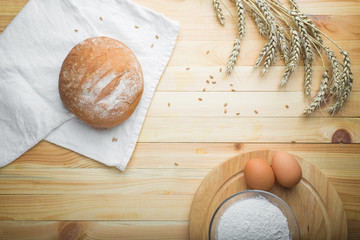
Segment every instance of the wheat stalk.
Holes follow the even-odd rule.
[[[326,100],[326,96],[328,93],[329,83],[329,79],[328,70],[326,69],[323,74],[322,77],[322,82],[319,90],[317,94],[313,99],[309,106],[305,108],[304,113],[304,115],[311,115],[316,109],[320,107],[321,103],[325,101]]]
[[[291,7],[291,9],[296,12],[297,12],[298,15],[305,24],[308,25],[308,29],[310,30],[311,34],[317,41],[316,45],[321,46],[323,43],[323,38],[321,37],[321,33],[320,31],[312,19],[311,19],[303,13],[300,12],[298,5],[296,1],[297,0],[289,0]]]
[[[310,115],[327,99],[331,99],[335,98],[335,103],[327,110],[332,114],[338,112],[349,97],[352,89],[353,81],[350,58],[348,53],[342,50],[340,46],[324,33],[320,31],[312,19],[300,11],[296,0],[289,0],[290,4],[290,10],[285,7],[279,0],[233,0],[236,5],[238,17],[237,22],[237,27],[238,33],[227,67],[227,72],[231,72],[233,69],[239,54],[240,48],[240,40],[244,37],[245,31],[245,6],[247,7],[254,20],[261,35],[268,38],[268,40],[261,51],[255,65],[259,66],[263,64],[263,73],[265,73],[276,60],[278,50],[285,61],[286,68],[280,83],[281,87],[285,85],[296,68],[299,62],[301,56],[303,56],[304,62],[304,92],[307,96],[311,96],[311,88],[313,73],[313,63],[315,59],[315,54],[320,56],[324,68],[325,64],[321,51],[324,48],[331,66],[332,76],[330,81],[329,72],[327,68],[323,74],[320,87],[316,95],[312,100],[308,107],[304,110],[304,115]],[[325,37],[338,48],[343,56],[343,62],[341,65],[334,52],[324,45],[323,37]],[[221,0],[213,0],[216,13],[220,23],[224,24],[224,18],[219,4]]]
[[[237,25],[238,31],[238,35],[235,41],[231,55],[230,55],[226,70],[227,73],[231,73],[237,60],[240,50],[240,44],[241,40],[245,35],[245,9],[242,0],[236,0],[235,3],[236,3],[237,11],[237,17],[238,21]]]
[[[308,59],[313,59],[313,52],[311,44],[311,41],[308,34],[304,24],[299,17],[298,17],[296,12],[292,12],[293,17],[294,15],[294,20],[298,28],[299,34],[300,32],[300,38],[302,43],[303,49],[304,47],[305,57]]]
[[[222,10],[220,6],[220,1],[218,0],[213,0],[214,9],[216,13],[217,19],[219,20],[220,24],[224,25],[225,21],[225,19],[223,15]]]
[[[323,39],[320,31],[314,22],[307,16],[302,13],[301,13],[300,17],[301,17],[303,21],[307,24],[309,29],[310,29],[311,35],[318,41],[314,43],[317,44],[319,46],[323,45]]]
[[[296,67],[299,61],[301,52],[301,44],[298,32],[296,30],[292,29],[290,30],[291,36],[291,44],[290,57],[288,62],[282,79],[280,85],[283,86],[286,84],[291,74],[292,74]]]

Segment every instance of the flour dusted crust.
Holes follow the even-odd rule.
[[[131,116],[139,102],[143,92],[143,76],[141,67],[134,53],[124,44],[117,40],[106,37],[93,37],[85,40],[74,47],[63,62],[59,78],[59,91],[61,99],[65,106],[76,116],[85,122],[95,127],[107,128],[116,126],[124,121]]]

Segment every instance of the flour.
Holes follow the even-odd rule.
[[[261,196],[242,200],[234,203],[225,210],[219,221],[216,231],[215,239],[220,240],[236,240],[240,239],[251,240],[259,239],[264,240],[264,239],[289,240],[290,236],[287,219],[278,207],[277,207]]]

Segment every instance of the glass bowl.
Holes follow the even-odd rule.
[[[246,190],[235,194],[229,197],[219,205],[212,217],[209,228],[209,240],[215,240],[216,230],[218,226],[219,221],[224,212],[233,204],[238,201],[256,197],[261,196],[263,197],[271,203],[279,208],[286,218],[287,218],[290,235],[289,238],[295,240],[300,240],[300,233],[299,226],[296,218],[293,212],[290,208],[282,199],[275,195],[271,193],[265,191],[257,190]]]

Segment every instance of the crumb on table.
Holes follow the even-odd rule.
[[[253,111],[255,112],[253,113],[258,114],[258,111],[256,110]]]
[[[135,28],[138,29],[140,27],[136,25],[135,24]]]
[[[154,36],[156,37],[154,38],[159,39],[159,36],[157,35]]]
[[[190,70],[190,67],[188,67],[184,70]]]
[[[168,107],[170,107],[171,103],[170,105],[170,101],[168,104]]]
[[[103,21],[103,19],[100,15],[99,19],[102,21]]]
[[[118,140],[118,138],[113,137],[112,140],[112,142],[117,142]]]
[[[73,30],[76,32],[78,32],[78,29]]]

